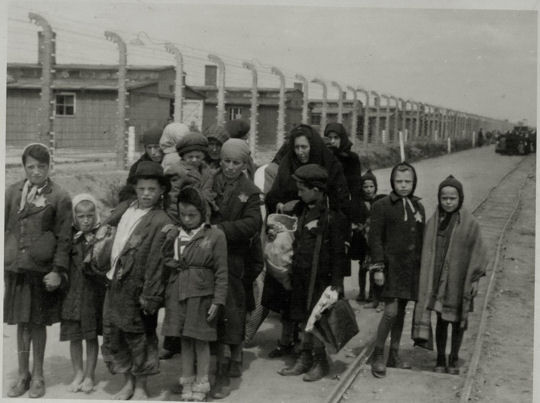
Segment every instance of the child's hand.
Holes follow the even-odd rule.
[[[381,271],[379,271],[374,273],[374,280],[375,284],[379,286],[383,286],[384,284],[384,273]]]
[[[210,322],[217,316],[219,305],[217,304],[212,304],[209,309],[208,312],[207,321]]]
[[[62,279],[60,274],[52,271],[43,277],[43,282],[47,291],[51,292],[55,290],[60,286]]]

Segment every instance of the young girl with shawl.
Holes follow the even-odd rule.
[[[477,293],[479,279],[484,276],[488,262],[487,252],[481,237],[480,226],[473,216],[462,206],[464,197],[462,184],[451,175],[439,185],[438,195],[439,205],[432,217],[427,221],[423,242],[418,298],[414,312],[413,327],[413,338],[418,345],[432,349],[431,320],[431,311],[437,312],[436,336],[437,356],[436,372],[447,372],[458,375],[458,354],[468,321],[468,313],[473,311],[473,300]],[[447,332],[449,323],[452,323],[452,336],[450,356],[447,367],[446,354]]]

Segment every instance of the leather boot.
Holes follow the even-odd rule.
[[[439,373],[446,373],[447,371],[446,357],[443,353],[443,355],[438,355],[437,358],[436,365],[434,371],[434,372]]]
[[[282,369],[277,372],[283,376],[295,376],[300,375],[309,371],[313,364],[313,358],[312,354],[310,350],[302,350],[294,365],[291,367],[287,367]]]
[[[399,355],[398,349],[394,348],[390,348],[387,364],[387,367],[393,368],[410,369],[411,365],[407,362],[402,360]]]
[[[375,347],[372,356],[371,370],[373,375],[378,378],[382,378],[386,376],[386,366],[384,360],[384,348]]]
[[[228,359],[226,362],[218,364],[215,383],[211,391],[211,396],[215,399],[222,399],[227,397],[230,393],[229,363]]]
[[[310,382],[319,380],[325,376],[330,372],[330,367],[326,353],[324,349],[314,352],[314,360],[313,365],[309,371],[303,376],[303,381]]]
[[[451,374],[455,375],[459,375],[460,372],[458,364],[458,357],[451,354],[449,357],[448,369],[448,373]]]

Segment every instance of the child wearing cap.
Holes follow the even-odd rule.
[[[293,255],[291,277],[290,317],[304,327],[312,310],[327,287],[331,286],[339,294],[343,294],[343,278],[347,268],[346,245],[348,223],[344,214],[330,207],[327,192],[328,173],[324,168],[316,164],[307,164],[296,169],[293,176],[298,188],[298,195],[301,200],[295,208],[294,212],[299,218],[293,246]],[[304,332],[300,354],[293,366],[284,368],[279,371],[280,375],[287,376],[304,374],[303,381],[316,381],[329,374],[329,364],[324,344],[311,333]]]
[[[74,379],[68,387],[68,391],[75,392],[81,391],[87,393],[93,390],[95,382],[95,371],[98,353],[98,335],[102,335],[102,310],[105,291],[104,279],[100,278],[91,270],[87,259],[91,251],[100,222],[98,203],[92,195],[83,193],[76,196],[72,199],[73,213],[73,220],[72,245],[70,257],[69,280],[69,287],[64,298],[62,307],[60,333],[60,341],[70,341],[70,354],[74,372]],[[83,370],[83,340],[86,340],[86,364]]]
[[[378,326],[375,346],[371,368],[373,376],[380,378],[386,376],[386,367],[410,368],[409,364],[400,359],[399,350],[404,321],[406,305],[417,298],[421,248],[425,217],[424,208],[418,197],[414,196],[417,180],[416,172],[411,164],[402,162],[393,167],[390,178],[392,189],[391,193],[373,204],[371,216],[371,224],[368,237],[371,260],[370,271],[374,271],[374,280],[377,285],[383,286],[382,294],[385,304],[384,312]],[[391,334],[390,349],[387,364],[384,360],[384,347],[389,334]]]
[[[163,204],[169,185],[164,175],[161,165],[155,162],[145,161],[140,163],[135,174],[135,188],[138,198],[132,202],[123,202],[118,206],[105,223],[117,227],[110,258],[110,269],[106,275],[109,281],[104,302],[103,333],[103,342],[102,351],[104,360],[112,374],[123,374],[125,383],[121,390],[113,397],[117,400],[140,399],[147,399],[146,377],[159,372],[158,341],[156,333],[157,319],[157,311],[162,304],[164,288],[160,249],[165,239],[164,225],[173,223],[164,210]]]
[[[163,153],[159,145],[162,134],[162,129],[158,127],[154,127],[144,131],[142,138],[142,143],[144,147],[144,152],[141,156],[130,168],[125,186],[120,190],[119,197],[120,202],[130,199],[134,199],[136,196],[133,186],[133,179],[138,165],[143,161],[153,161],[161,164],[163,157]]]
[[[370,169],[361,177],[362,201],[363,213],[362,215],[363,219],[360,225],[356,229],[353,225],[353,240],[357,235],[360,240],[358,251],[360,252],[358,257],[359,261],[359,287],[360,291],[356,301],[365,301],[366,275],[369,272],[369,301],[363,308],[374,308],[379,309],[379,305],[381,298],[382,287],[374,283],[373,274],[375,273],[368,270],[370,264],[369,247],[367,242],[369,231],[371,210],[374,202],[384,197],[386,195],[377,194],[377,179]]]
[[[227,296],[223,313],[218,319],[218,346],[216,383],[212,392],[213,398],[225,398],[230,392],[229,385],[230,381],[229,377],[241,376],[242,366],[242,343],[244,339],[246,315],[246,300],[243,280],[245,276],[254,278],[252,273],[253,267],[246,264],[249,254],[249,246],[253,239],[258,236],[262,223],[260,208],[260,191],[247,177],[243,172],[249,160],[250,152],[246,142],[239,139],[229,139],[223,145],[221,151],[221,167],[214,179],[213,191],[216,195],[217,210],[213,212],[211,223],[221,229],[225,234],[227,242],[228,264],[228,287]]]
[[[206,202],[200,191],[193,187],[186,187],[178,194],[178,207],[180,222],[174,241],[164,244],[163,253],[165,265],[170,272],[166,290],[165,305],[166,309],[162,332],[166,336],[181,337],[182,351],[182,373],[179,383],[183,386],[181,400],[186,401],[205,401],[206,395],[210,390],[209,375],[210,354],[209,343],[217,339],[216,327],[218,308],[225,304],[227,289],[227,244],[223,231],[217,228],[213,228],[206,224]]]
[[[434,310],[437,314],[436,333],[437,358],[435,372],[455,374],[459,374],[458,360],[461,343],[468,324],[468,313],[473,311],[473,300],[477,293],[479,279],[485,275],[488,260],[487,251],[483,242],[479,225],[475,218],[462,206],[464,197],[462,184],[451,175],[439,184],[438,193],[438,206],[431,218],[427,221],[423,243],[418,299],[415,307],[413,325],[413,338],[418,345],[432,349],[429,343],[431,339],[431,315]],[[446,358],[447,333],[450,322],[452,326],[451,338],[451,348],[448,362]]]
[[[180,158],[177,152],[176,146],[181,139],[190,132],[190,128],[185,123],[171,122],[165,126],[159,142],[163,154],[162,165],[164,169],[179,162]]]

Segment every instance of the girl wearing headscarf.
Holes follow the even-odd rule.
[[[216,195],[215,201],[218,207],[218,211],[214,212],[211,219],[211,223],[221,229],[225,234],[227,242],[228,264],[228,286],[227,297],[223,313],[218,320],[218,347],[216,383],[212,392],[213,398],[224,398],[230,393],[229,384],[229,376],[241,376],[242,364],[242,343],[244,339],[246,312],[246,300],[243,279],[247,276],[253,278],[252,268],[246,264],[249,246],[258,235],[262,224],[260,208],[260,191],[243,172],[250,157],[249,147],[244,140],[236,139],[229,139],[223,145],[221,151],[221,169],[215,176],[213,189]]]
[[[96,232],[100,224],[100,219],[98,203],[91,194],[79,194],[73,198],[73,232],[69,274],[69,286],[62,307],[60,334],[60,341],[70,341],[70,353],[74,371],[74,379],[67,389],[72,392],[82,391],[88,393],[93,390],[95,381],[95,370],[98,353],[98,335],[102,335],[102,310],[105,290],[104,279],[97,276],[91,269],[87,258],[91,252],[96,238]],[[87,361],[83,370],[83,340],[86,340]]]
[[[71,199],[67,192],[49,178],[50,155],[47,147],[42,144],[30,144],[23,151],[22,162],[26,178],[8,187],[5,194],[4,295],[4,322],[10,325],[17,325],[18,377],[7,393],[8,397],[19,397],[29,390],[29,398],[41,398],[45,393],[43,365],[46,342],[46,327],[60,321],[61,303],[60,285],[67,280],[72,233],[72,218]],[[30,344],[33,352],[33,368],[30,373],[29,362]]]
[[[487,251],[483,242],[479,225],[475,218],[462,206],[464,197],[462,184],[451,175],[439,184],[438,195],[438,207],[431,218],[427,221],[423,243],[418,298],[415,308],[413,324],[413,338],[418,345],[432,349],[430,345],[431,337],[431,314],[434,310],[437,314],[436,335],[437,358],[435,372],[459,374],[458,356],[464,332],[468,324],[468,313],[473,311],[473,300],[477,293],[479,279],[485,275],[488,260]],[[452,326],[451,352],[447,363],[446,356],[447,333],[450,322]]]

